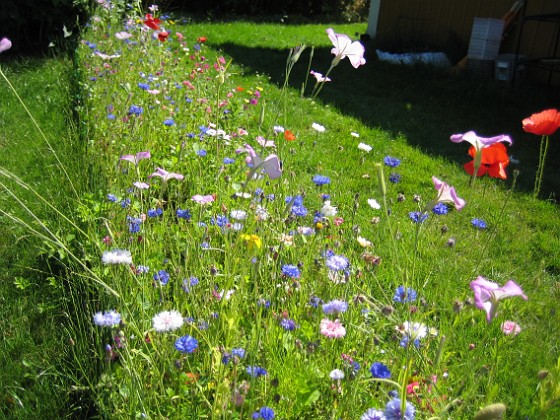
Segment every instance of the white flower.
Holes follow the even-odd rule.
[[[415,322],[413,323],[405,321],[399,329],[403,333],[408,335],[412,340],[419,339],[426,337],[428,330],[425,324]]]
[[[368,199],[367,201],[371,208],[372,207],[374,209],[380,209],[381,207],[381,205],[376,201],[378,200],[372,199]]]
[[[322,133],[326,131],[326,128],[323,126],[317,123],[312,123],[312,128],[316,130],[317,132]]]
[[[164,311],[157,314],[152,318],[153,324],[153,328],[158,332],[166,332],[175,330],[181,327],[184,321],[181,313],[175,310],[169,311]]]
[[[337,209],[336,207],[331,205],[330,200],[326,200],[324,203],[323,207],[321,209],[321,214],[325,216],[326,217],[332,217],[336,215],[337,213]]]
[[[105,264],[125,264],[129,265],[132,264],[132,257],[130,251],[126,250],[116,249],[109,251],[105,251],[102,256],[102,262]]]
[[[277,133],[283,133],[285,131],[284,127],[280,126],[274,126],[273,129],[274,132]]]
[[[266,220],[269,218],[269,214],[266,209],[258,205],[255,210],[255,213],[258,220]]]
[[[343,371],[339,369],[335,369],[330,372],[329,377],[333,380],[340,380],[344,378],[345,376]]]
[[[358,144],[358,149],[362,150],[369,153],[372,149],[372,146],[369,145],[361,142],[361,143]]]
[[[360,134],[355,132],[352,132],[350,133],[351,135],[352,136],[357,138],[360,137]]]
[[[366,239],[358,235],[357,240],[361,247],[371,247],[372,245],[372,243]]]
[[[247,216],[247,215],[246,211],[240,210],[232,210],[230,213],[231,218],[237,220],[245,220]]]

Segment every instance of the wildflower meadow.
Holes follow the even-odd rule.
[[[70,393],[93,399],[98,418],[198,419],[359,419],[364,420],[556,418],[560,393],[560,366],[556,304],[559,295],[558,208],[538,198],[542,181],[547,175],[547,142],[557,141],[560,113],[553,108],[510,123],[543,138],[537,174],[520,173],[511,163],[508,148],[518,140],[507,134],[478,135],[485,127],[439,135],[438,139],[464,151],[464,166],[424,155],[421,150],[407,146],[404,136],[389,136],[321,102],[322,95],[336,82],[342,68],[358,73],[370,63],[363,44],[327,25],[316,33],[328,49],[316,49],[305,40],[286,51],[283,84],[271,83],[267,75],[250,72],[218,48],[213,48],[203,26],[153,7],[145,10],[106,0],[99,2],[76,50],[81,94],[77,107],[84,153],[89,163],[82,173],[91,188],[76,199],[74,233],[67,274],[86,287],[72,299],[66,348],[70,365],[75,366]],[[516,179],[521,176],[535,176],[534,195],[516,192]]]

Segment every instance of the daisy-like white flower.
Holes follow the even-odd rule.
[[[114,249],[116,250],[105,251],[102,256],[102,262],[105,264],[124,264],[128,265],[132,264],[132,256],[129,250]]]
[[[323,216],[328,217],[332,217],[336,215],[337,213],[337,207],[331,205],[330,200],[328,200],[324,202],[323,206],[320,211]]]
[[[373,246],[372,245],[372,243],[368,240],[363,237],[359,236],[358,235],[357,240],[360,246],[364,247],[364,248]]]
[[[153,322],[153,328],[158,332],[167,332],[176,330],[182,326],[184,322],[183,316],[176,310],[172,310],[170,311],[163,311],[155,315],[152,320]]]
[[[326,128],[322,125],[314,122],[311,127],[315,130],[320,133],[322,133],[326,131]]]
[[[360,143],[359,143],[357,147],[359,149],[368,153],[372,150],[372,146],[369,145],[362,142]]]
[[[402,325],[397,327],[397,330],[402,333],[414,340],[419,339],[425,338],[428,332],[427,326],[421,323],[405,321]]]
[[[376,201],[378,200],[372,199],[368,199],[367,201],[371,208],[376,209],[376,210],[381,208],[381,205]]]
[[[333,380],[339,380],[344,379],[345,376],[343,371],[339,369],[334,369],[329,373],[329,377]]]

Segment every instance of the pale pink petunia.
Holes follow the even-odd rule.
[[[128,39],[132,37],[132,34],[129,33],[125,31],[123,31],[115,33],[115,37],[120,40],[124,40]]]
[[[249,159],[255,172],[262,169],[267,173],[270,179],[275,179],[281,176],[282,172],[279,159],[276,155],[272,154],[268,156],[263,160],[254,150],[252,147],[246,144],[244,146],[249,155]]]
[[[206,196],[198,195],[194,195],[194,196],[190,198],[196,203],[201,204],[208,204],[214,201],[215,201],[215,199],[213,195],[204,195]]]
[[[320,333],[326,337],[331,338],[343,338],[346,334],[346,330],[344,326],[340,322],[338,319],[334,321],[327,318],[323,318],[320,323]]]
[[[506,135],[500,135],[488,138],[478,136],[474,131],[470,131],[463,134],[455,134],[450,137],[450,141],[457,143],[465,141],[469,143],[474,146],[476,151],[479,152],[485,147],[491,146],[493,144],[501,142],[505,142],[511,145],[512,141],[510,137]]]
[[[485,311],[487,321],[491,322],[496,315],[498,303],[500,300],[508,297],[521,296],[524,300],[528,299],[519,285],[512,280],[507,281],[503,286],[499,286],[497,283],[489,281],[479,275],[475,280],[470,283],[470,287],[474,293],[475,306]]]
[[[149,151],[145,151],[147,152],[139,152],[133,155],[131,154],[123,155],[118,159],[128,161],[132,163],[137,166],[141,160],[151,158],[151,155]]]
[[[357,68],[367,62],[364,58],[365,48],[360,42],[356,41],[353,42],[347,35],[335,33],[332,28],[328,28],[326,31],[330,40],[334,46],[331,50],[331,53],[335,55],[332,65],[333,66],[337,65],[339,61],[347,57],[350,61],[353,67]]]
[[[324,77],[321,73],[313,71],[311,71],[309,73],[315,77],[318,83],[329,82],[332,80],[328,77]]]
[[[457,210],[461,210],[465,206],[466,202],[461,198],[457,194],[454,188],[455,187],[451,187],[446,183],[440,180],[436,177],[432,175],[432,180],[436,189],[438,192],[438,196],[435,201],[438,202],[446,202],[454,204],[454,205]]]
[[[261,146],[266,148],[269,147],[276,147],[274,141],[268,140],[261,136],[257,136],[256,139],[257,143]]]
[[[177,173],[169,172],[163,169],[158,167],[154,173],[153,173],[149,176],[150,178],[155,177],[163,178],[161,179],[166,182],[172,179],[176,179],[180,181],[184,179],[184,175],[182,175]]]

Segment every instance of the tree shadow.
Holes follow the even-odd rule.
[[[389,64],[378,60],[372,45],[366,49],[366,64],[355,70],[345,58],[331,73],[332,82],[327,83],[317,99],[374,128],[380,128],[393,136],[404,135],[408,143],[431,155],[439,156],[461,165],[471,159],[467,155],[467,147],[450,142],[449,135],[474,130],[480,135],[488,137],[504,133],[510,135],[515,142],[507,152],[521,163],[510,165],[509,172],[517,166],[525,176],[519,176],[518,187],[526,191],[532,191],[539,151],[540,138],[522,131],[521,121],[533,113],[550,108],[558,107],[558,91],[529,83],[513,88],[509,83],[481,79],[468,74],[453,75],[450,71],[422,65],[409,66]],[[246,71],[268,75],[273,83],[282,86],[288,51],[261,47],[250,48],[232,43],[212,44],[244,67]],[[552,157],[560,155],[560,142],[552,140],[548,154],[549,160],[542,186],[542,197],[560,197],[560,172],[553,166]],[[293,69],[290,79],[290,87],[299,90],[306,76],[309,53],[307,49]],[[329,48],[315,48],[311,69],[325,74],[333,58]]]

